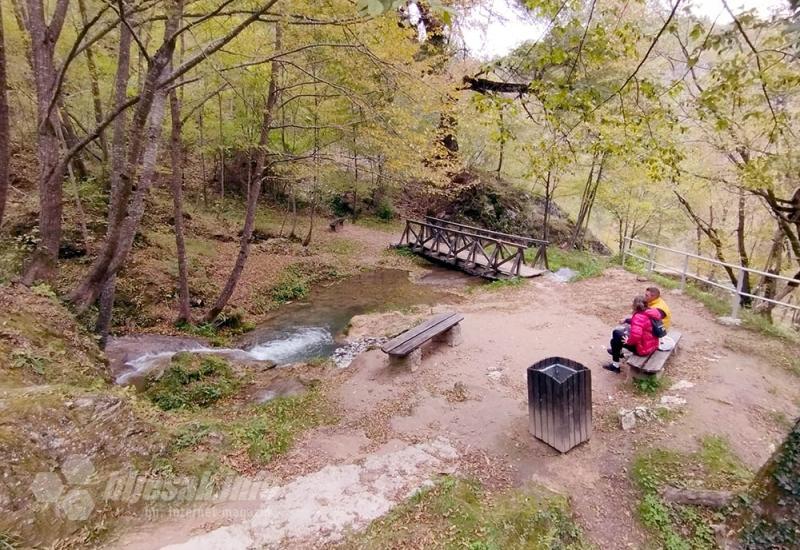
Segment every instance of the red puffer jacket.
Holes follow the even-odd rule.
[[[630,322],[630,330],[626,344],[636,346],[635,354],[642,356],[647,356],[654,352],[658,347],[659,341],[652,331],[651,319],[661,319],[661,314],[657,309],[651,308],[642,312],[638,312],[633,315]]]

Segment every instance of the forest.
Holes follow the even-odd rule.
[[[178,264],[176,316],[180,321],[192,318],[183,216],[185,200],[211,210],[232,200],[245,208],[238,254],[225,284],[200,317],[213,322],[224,310],[245,265],[260,200],[286,211],[289,235],[297,233],[297,216],[310,219],[303,242],[313,239],[314,218],[336,209],[347,215],[376,214],[391,218],[402,204],[455,196],[470,182],[463,173],[495,174],[511,185],[543,198],[545,214],[555,202],[565,207],[576,227],[567,245],[580,249],[588,229],[619,250],[627,238],[644,238],[771,273],[792,275],[800,265],[800,219],[794,139],[797,78],[793,15],[788,5],[767,20],[751,12],[731,13],[732,25],[701,19],[679,1],[671,8],[640,2],[528,2],[525,7],[544,29],[542,36],[497,59],[478,61],[459,46],[457,13],[470,3],[415,5],[415,25],[406,6],[381,2],[311,4],[270,2],[258,6],[143,3],[117,5],[59,2],[52,6],[3,3],[2,109],[0,200],[5,248],[18,251],[4,258],[4,278],[20,276],[24,283],[60,280],[59,261],[75,247],[92,260],[58,288],[79,313],[99,303],[102,320],[109,317],[117,272],[123,271],[149,203],[149,190],[163,188],[172,198]],[[743,289],[784,299],[797,287],[746,278]],[[549,238],[547,218],[532,237]],[[726,276],[735,288],[738,275],[730,268]],[[420,192],[405,198],[409,185]]]
[[[0,506],[12,503],[16,516],[32,503],[24,477],[44,465],[52,472],[68,453],[22,437],[31,425],[58,425],[70,433],[96,434],[70,415],[83,392],[102,403],[123,403],[130,449],[118,441],[98,451],[81,435],[70,448],[116,468],[118,455],[137,452],[150,467],[163,458],[173,475],[198,472],[188,453],[201,448],[205,460],[243,475],[263,470],[307,430],[334,423],[329,386],[346,375],[313,374],[329,357],[317,349],[302,356],[304,397],[250,413],[242,408],[243,389],[278,374],[238,362],[234,352],[259,348],[256,335],[330,287],[385,268],[420,273],[421,260],[394,248],[404,219],[432,216],[547,242],[551,271],[570,266],[597,289],[553,290],[562,302],[585,299],[593,319],[613,322],[611,298],[644,281],[648,243],[687,253],[684,264],[702,280],[680,295],[700,299],[715,316],[727,314],[730,297],[744,310],[742,332],[716,333],[736,366],[759,356],[781,373],[758,395],[759,422],[771,417],[770,438],[744,429],[749,477],[729,460],[706,476],[715,490],[748,490],[754,501],[788,490],[789,497],[750,510],[745,496],[727,519],[660,501],[653,484],[670,476],[629,455],[644,519],[627,532],[589,535],[601,547],[624,547],[623,538],[667,548],[712,548],[723,530],[749,548],[788,548],[800,539],[800,519],[789,511],[798,497],[797,353],[800,324],[800,95],[800,2],[784,0],[747,8],[722,0],[715,18],[693,0],[0,0],[0,310],[0,369],[0,413],[16,419],[0,425],[0,438],[16,482],[0,491]],[[517,278],[455,292],[460,298],[358,287],[336,305],[350,317],[327,336],[338,343],[362,315],[465,302],[534,291]],[[50,529],[43,508],[19,530],[0,521],[0,547],[105,544],[106,530],[75,523]],[[542,497],[551,532],[524,531],[543,548],[583,547],[584,540],[562,524],[571,513],[561,500]],[[145,379],[141,396],[118,388],[115,361],[124,367],[166,352],[166,373]],[[519,502],[512,498],[488,503],[468,536],[491,531],[495,547],[516,547],[492,530],[507,528]],[[433,508],[450,499],[480,500],[497,479],[481,479],[482,489],[454,476],[429,494]],[[339,536],[354,548],[398,544],[386,535],[419,501],[370,524],[362,540]],[[490,22],[529,29],[509,50],[474,49],[469,39],[489,34]],[[190,346],[210,346],[234,354],[208,363]],[[469,402],[469,393],[447,378],[446,402]],[[700,353],[679,357],[679,375],[694,380],[681,368],[712,353],[693,341]],[[681,275],[660,272],[650,277],[662,287],[676,289]],[[177,396],[175,387],[201,383],[205,398]],[[173,338],[184,347],[167,349],[138,337]],[[215,416],[168,416],[171,407],[197,414],[208,406]],[[118,519],[132,508],[110,506],[96,512]],[[366,332],[354,352],[378,353]],[[375,328],[384,338],[398,331],[383,317]],[[778,386],[787,388],[770,409],[768,395]],[[581,519],[591,518],[591,503],[578,504]],[[682,460],[717,444],[700,433],[702,448]],[[525,294],[519,304],[539,304],[537,296]],[[215,455],[208,434],[224,441]],[[770,482],[774,470],[794,480]],[[714,399],[738,403],[738,393]],[[703,411],[702,422],[724,413]]]

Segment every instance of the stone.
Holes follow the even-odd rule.
[[[687,403],[686,399],[676,396],[666,395],[661,397],[660,402],[660,406],[667,408],[677,407],[685,405]]]
[[[727,316],[717,317],[717,322],[723,325],[728,326],[740,326],[742,321],[738,318],[735,318]]]
[[[332,354],[331,358],[339,369],[348,367],[357,356],[364,352],[382,345],[387,341],[387,338],[364,337],[348,343],[336,349]]]
[[[407,368],[412,372],[416,372],[421,364],[421,359],[422,355],[421,348],[418,348],[404,357],[390,356],[390,366],[395,366]]]
[[[618,414],[621,422],[621,426],[624,431],[628,431],[632,429],[636,426],[636,415],[634,410],[629,410],[621,409]]]
[[[434,338],[434,341],[439,342],[445,343],[451,347],[455,347],[461,344],[463,341],[460,324],[457,324],[446,331],[442,334]]]
[[[680,380],[672,385],[669,389],[671,391],[677,391],[687,389],[694,387],[694,384],[686,380]]]
[[[500,380],[503,376],[503,372],[502,368],[501,368],[494,367],[489,369],[487,373],[487,377],[491,379],[496,381]]]

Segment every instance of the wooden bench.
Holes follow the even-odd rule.
[[[663,373],[664,367],[666,362],[670,356],[677,348],[682,335],[679,331],[672,330],[667,333],[676,343],[672,350],[666,351],[657,350],[648,356],[639,356],[634,354],[628,357],[626,362],[629,367],[632,377],[637,379],[652,378],[660,378]]]
[[[421,361],[421,346],[430,340],[443,341],[452,347],[461,344],[460,322],[465,318],[462,314],[454,312],[438,314],[433,317],[387,342],[382,346],[381,350],[389,355],[390,364],[400,364],[409,366],[412,372],[416,371]]]
[[[334,232],[336,232],[338,227],[343,227],[345,219],[345,218],[341,217],[343,218],[337,218],[333,220],[329,223],[330,230]]]

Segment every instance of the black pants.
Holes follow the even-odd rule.
[[[612,353],[612,359],[615,363],[620,361],[621,353],[623,348],[633,352],[635,352],[635,346],[627,344],[623,344],[623,338],[628,332],[628,327],[623,328],[617,328],[613,330],[610,345]]]

